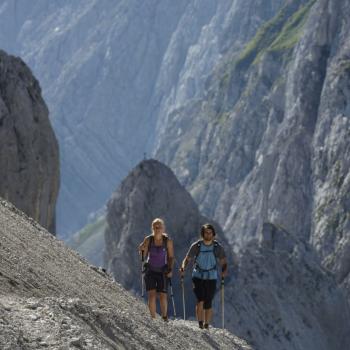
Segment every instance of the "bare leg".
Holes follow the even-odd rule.
[[[166,317],[167,315],[167,310],[168,304],[167,293],[159,293],[160,300],[160,304],[161,312],[162,317]]]
[[[152,318],[155,318],[156,316],[156,290],[153,289],[153,290],[148,291],[148,304],[150,312]]]
[[[210,324],[212,317],[212,308],[208,309],[205,309],[204,312],[204,317],[205,321],[204,323],[206,324]]]
[[[198,321],[203,321],[203,313],[204,315],[203,308],[203,301],[199,302],[197,302],[196,307],[196,316]]]

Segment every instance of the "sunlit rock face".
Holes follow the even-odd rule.
[[[189,101],[186,106],[172,109],[168,115],[168,121],[163,126],[164,138],[160,138],[156,156],[172,167],[179,179],[190,191],[203,213],[213,217],[221,224],[231,243],[243,247],[261,231],[263,222],[272,222],[308,241],[314,246],[324,265],[336,273],[337,279],[349,293],[350,202],[349,101],[349,49],[349,3],[345,1],[288,1],[270,22],[261,27],[256,36],[243,51],[235,52],[223,59],[207,82],[205,97]]]
[[[59,167],[58,144],[49,120],[47,107],[41,95],[41,90],[38,82],[21,59],[8,55],[4,51],[0,51],[0,196],[10,201],[50,231],[55,234],[55,210],[59,184]]]

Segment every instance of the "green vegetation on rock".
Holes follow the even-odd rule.
[[[94,265],[99,266],[103,266],[103,252],[105,247],[104,234],[107,224],[106,216],[102,215],[93,222],[84,227],[83,229],[74,234],[70,240],[67,243],[69,246],[78,252]]]
[[[235,66],[236,69],[244,69],[249,67],[253,63],[257,63],[263,54],[268,51],[288,50],[294,47],[299,40],[302,30],[307,18],[310,9],[315,2],[315,0],[311,0],[306,4],[293,11],[291,5],[287,5],[282,8],[274,18],[264,24],[258,31],[254,38],[249,42],[236,61]]]
[[[96,233],[104,230],[106,226],[106,220],[105,216],[101,216],[103,217],[100,217],[95,221],[89,224],[75,234],[74,234],[72,238],[68,243],[73,249],[77,248],[90,238],[90,237]]]
[[[293,48],[298,42],[300,38],[302,31],[304,25],[307,19],[309,11],[313,4],[314,4],[315,0],[312,0],[307,4],[303,6],[295,13],[291,16],[285,25],[280,33],[268,49],[272,51],[276,51],[283,50]]]

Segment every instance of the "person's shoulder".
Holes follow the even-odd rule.
[[[145,235],[144,240],[144,242],[150,244],[152,240],[153,235],[151,234],[147,234],[149,235]]]
[[[225,253],[225,250],[223,245],[220,241],[216,240],[214,240],[214,249],[223,253]]]
[[[192,246],[196,246],[200,245],[203,240],[201,239],[200,239],[196,240],[196,241],[192,243],[191,248]]]
[[[164,241],[169,242],[173,242],[173,240],[167,233],[163,233],[162,236]]]
[[[204,240],[201,239],[199,239],[197,240],[191,244],[190,248],[191,250],[194,249],[199,249],[202,241]]]

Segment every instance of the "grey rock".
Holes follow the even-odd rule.
[[[22,349],[37,349],[44,346],[50,349],[70,349],[70,344],[87,349],[182,349],[186,348],[203,349],[237,349],[247,350],[252,349],[247,343],[228,332],[213,328],[204,338],[194,322],[172,321],[165,325],[161,319],[151,320],[146,305],[136,298],[107,276],[99,273],[90,267],[87,262],[23,213],[7,202],[0,201],[0,237],[2,244],[0,248],[0,348],[5,350]],[[26,306],[37,303],[43,306],[33,310]],[[31,318],[34,314],[41,319],[33,322]],[[11,312],[3,310],[6,306],[11,306]]]
[[[21,59],[8,55],[4,51],[0,51],[0,195],[10,201],[53,233],[55,232],[55,210],[59,184],[59,165],[58,144],[50,124],[46,105],[41,95],[41,90],[38,82],[33,76],[30,70]]]
[[[331,273],[323,268],[315,250],[309,243],[300,240],[296,236],[269,223],[264,225],[264,231],[259,244],[251,242],[240,254],[239,271],[234,282],[225,288],[226,300],[226,326],[248,341],[255,347],[262,350],[275,349],[309,349],[338,350],[347,349],[350,345],[350,308],[344,292],[338,287]]]

